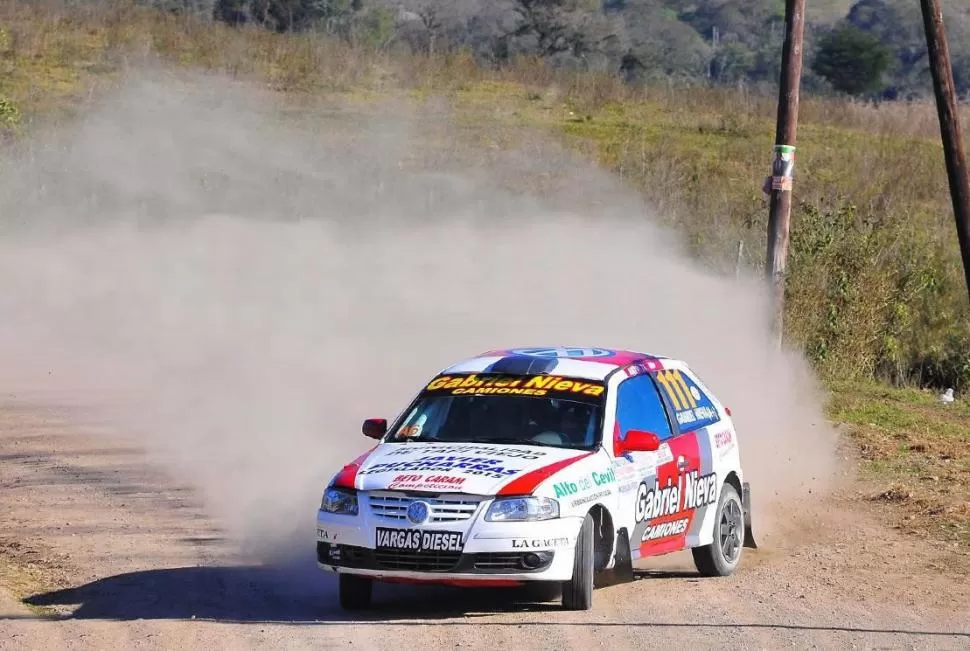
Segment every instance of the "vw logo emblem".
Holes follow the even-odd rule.
[[[408,506],[406,514],[409,521],[414,524],[423,524],[429,519],[430,511],[428,504],[424,502],[417,501],[412,503]]]
[[[593,357],[606,357],[611,356],[615,353],[609,349],[593,348],[563,347],[557,347],[555,348],[521,348],[510,350],[511,353],[516,354],[549,358]]]

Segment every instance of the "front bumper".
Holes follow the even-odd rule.
[[[571,579],[576,538],[582,523],[582,518],[573,517],[537,522],[494,523],[472,518],[456,527],[454,523],[439,523],[423,527],[410,527],[400,522],[389,523],[368,515],[344,516],[318,511],[316,552],[318,567],[326,571],[371,576],[385,580],[425,581],[439,583],[473,582],[482,584],[507,582],[562,581]],[[460,548],[428,551],[376,548],[377,527],[426,532],[461,532],[463,541]]]

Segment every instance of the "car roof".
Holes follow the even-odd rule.
[[[655,370],[683,365],[680,361],[667,357],[629,350],[594,347],[554,347],[541,347],[515,348],[492,350],[460,361],[446,368],[441,374],[496,372],[505,372],[517,374],[532,373],[544,373],[586,379],[603,380],[612,372],[620,368],[639,365],[645,370]]]

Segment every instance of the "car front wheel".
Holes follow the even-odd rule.
[[[572,579],[563,583],[562,590],[562,607],[567,610],[587,610],[591,608],[592,602],[594,579],[594,520],[591,514],[587,514],[578,535],[575,549]]]
[[[723,486],[717,508],[717,513],[714,523],[714,534],[712,544],[691,549],[696,568],[704,576],[730,576],[739,564],[744,540],[744,518],[741,497],[733,486],[727,483]]]

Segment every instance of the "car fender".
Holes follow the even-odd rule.
[[[617,547],[615,543],[616,532],[620,524],[616,516],[618,500],[618,489],[614,465],[611,457],[604,449],[600,450],[557,472],[542,482],[536,489],[533,494],[537,496],[553,498],[559,502],[561,517],[572,517],[580,520],[590,513],[598,514],[608,521],[609,531],[598,525],[605,524],[598,519],[597,528],[606,538],[601,541],[600,553],[609,556],[599,562],[602,570],[613,566]],[[609,545],[608,553],[604,546]]]
[[[717,486],[714,500],[697,509],[685,541],[687,548],[706,546],[713,543],[715,524],[718,512],[718,506],[725,487],[733,473],[736,478],[738,490],[742,487],[743,477],[741,469],[737,438],[733,423],[728,416],[706,427],[698,429],[695,434],[701,458],[701,475],[715,473]]]

